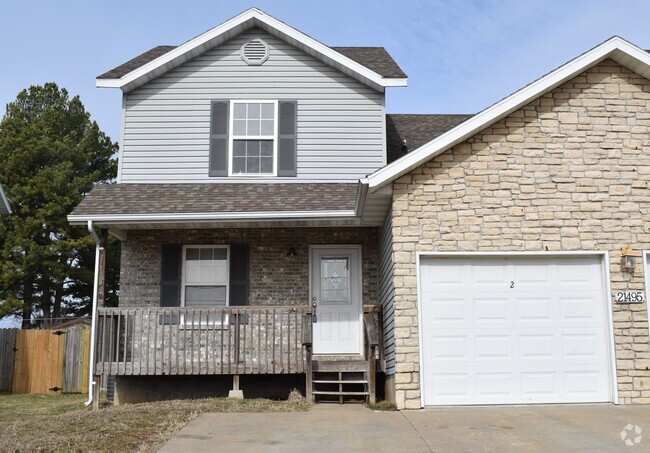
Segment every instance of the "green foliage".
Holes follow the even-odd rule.
[[[32,312],[47,318],[58,317],[66,314],[66,310],[77,310],[79,314],[86,312],[92,285],[93,260],[88,255],[94,256],[94,244],[85,227],[71,226],[66,217],[96,183],[112,181],[116,174],[116,162],[112,157],[117,151],[117,144],[111,141],[90,118],[78,96],[70,98],[67,91],[53,83],[48,83],[43,86],[34,86],[20,92],[15,100],[7,105],[5,115],[0,123],[0,182],[3,186],[13,213],[0,220],[0,316],[22,313],[25,318],[31,316]]]

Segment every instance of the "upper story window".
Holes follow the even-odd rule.
[[[215,177],[297,177],[297,101],[257,100],[214,100],[211,107],[209,175]]]
[[[261,101],[257,102],[237,101],[232,101],[232,122],[230,175],[263,175],[274,176],[276,172],[275,162],[277,139],[276,125],[277,101]]]

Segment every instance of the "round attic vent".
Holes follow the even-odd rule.
[[[269,48],[267,43],[261,39],[256,38],[247,42],[241,47],[240,54],[243,61],[250,65],[262,65],[269,57]]]

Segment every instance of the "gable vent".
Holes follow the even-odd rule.
[[[247,42],[241,47],[240,54],[243,61],[250,65],[262,65],[269,57],[269,48],[266,42],[259,38],[255,38]]]

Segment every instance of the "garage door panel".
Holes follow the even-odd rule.
[[[505,258],[466,258],[423,260],[420,300],[422,313],[423,359],[422,380],[426,404],[501,404],[611,401],[611,378],[609,368],[605,299],[603,295],[602,272],[598,258],[555,258],[509,257]],[[455,267],[455,272],[445,272],[460,283],[434,283],[424,278],[447,266]],[[515,287],[504,289],[504,284],[513,283]],[[575,269],[579,269],[575,276],[567,277]],[[577,288],[568,285],[577,281]]]
[[[423,319],[425,325],[431,326],[435,326],[439,323],[443,325],[455,322],[463,324],[469,321],[467,310],[470,306],[469,302],[469,298],[456,295],[443,295],[423,294],[423,299],[432,308],[426,312],[426,319]]]
[[[516,298],[516,307],[517,321],[521,323],[526,323],[553,322],[556,318],[552,309],[554,299],[550,296],[535,296],[533,295],[525,294]]]

